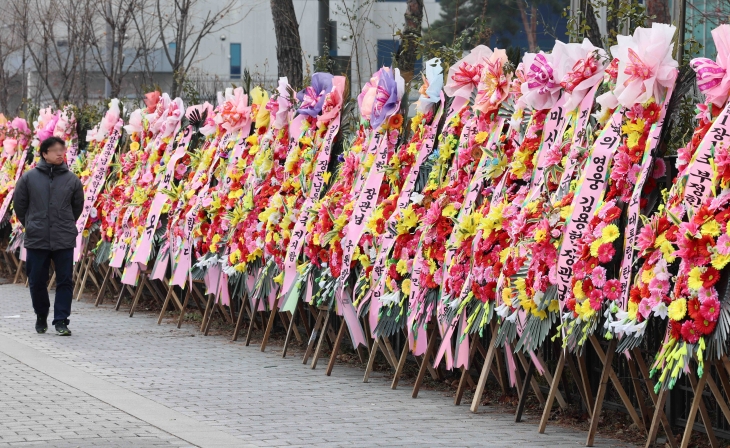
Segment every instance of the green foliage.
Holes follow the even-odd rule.
[[[646,23],[655,17],[647,15],[646,6],[639,0],[591,0],[596,21],[600,19],[599,8],[606,6],[606,22],[608,26],[608,35],[603,37],[602,42],[591,42],[597,46],[601,46],[608,51],[612,45],[617,43],[616,37],[620,34],[630,33],[635,27]],[[563,10],[563,16],[568,18],[567,26],[570,42],[579,42],[589,35],[590,21],[585,18],[585,11],[580,11],[573,17],[570,13],[570,5]]]
[[[442,12],[441,17],[432,24],[425,33],[426,40],[434,43],[434,46],[447,46],[454,47],[460,43],[460,50],[466,50],[480,44],[488,45],[492,34],[496,32],[504,32],[515,33],[521,28],[518,21],[519,15],[509,0],[442,0],[440,4]]]
[[[314,57],[314,72],[322,72],[333,73],[335,64],[334,60],[330,58],[329,52],[330,52],[329,46],[326,43],[323,47],[324,56],[318,56]]]

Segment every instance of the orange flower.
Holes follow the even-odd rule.
[[[403,116],[400,114],[393,114],[389,119],[389,120],[388,124],[390,129],[400,129],[403,124]]]

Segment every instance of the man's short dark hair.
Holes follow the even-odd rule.
[[[40,153],[42,154],[46,154],[51,146],[53,146],[56,144],[60,144],[65,147],[65,141],[60,138],[53,136],[51,136],[44,140],[40,145]]]

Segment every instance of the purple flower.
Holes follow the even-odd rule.
[[[332,86],[333,74],[319,72],[312,74],[311,85],[296,94],[300,102],[300,107],[297,111],[298,113],[312,117],[316,117],[321,113],[324,103],[326,95],[332,90]]]
[[[376,95],[373,107],[370,123],[372,128],[377,128],[391,115],[399,108],[398,88],[392,70],[387,68],[381,68],[378,82]]]

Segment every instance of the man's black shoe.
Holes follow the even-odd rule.
[[[68,328],[66,322],[59,322],[55,324],[55,328],[59,336],[71,336],[71,332]]]
[[[37,314],[37,318],[35,326],[37,333],[42,334],[46,333],[47,329],[48,329],[47,320],[47,314],[45,315]]]

